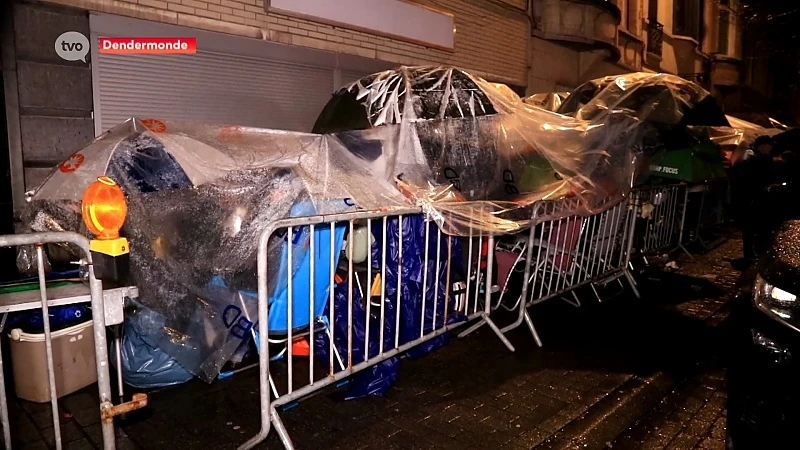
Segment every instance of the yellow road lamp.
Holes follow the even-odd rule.
[[[127,204],[123,191],[115,181],[106,176],[102,176],[90,185],[85,192],[82,201],[82,217],[89,230],[95,237],[90,242],[95,277],[99,280],[121,282],[127,277],[129,269],[129,245],[126,238],[120,237],[119,233],[126,219],[127,211]]]

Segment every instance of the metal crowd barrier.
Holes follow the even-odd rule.
[[[274,427],[286,448],[295,448],[279,414],[279,409],[336,383],[360,371],[398,356],[467,322],[473,325],[459,335],[463,337],[487,324],[511,352],[515,349],[505,335],[525,322],[539,347],[542,343],[528,309],[549,299],[560,298],[579,308],[582,302],[574,290],[589,285],[599,301],[603,301],[596,286],[626,279],[636,296],[640,296],[631,271],[631,257],[662,251],[678,244],[685,219],[684,184],[638,188],[627,198],[597,215],[574,216],[580,205],[577,197],[540,202],[534,206],[533,225],[526,236],[518,236],[517,249],[524,271],[521,295],[509,310],[516,312],[515,321],[501,329],[490,316],[502,303],[504,293],[493,305],[493,287],[495,236],[485,236],[476,229],[463,238],[445,236],[418,208],[391,212],[359,212],[276,221],[260,236],[258,252],[258,324],[252,328],[259,347],[261,431],[239,449],[251,449],[263,441]],[[310,258],[307,298],[295,298],[293,275],[279,281],[285,284],[286,298],[283,312],[277,311],[281,323],[269,319],[276,312],[269,298],[278,286],[271,286],[266,273],[275,264],[296,267],[292,251],[269,255],[269,242],[276,236],[294,236],[299,232],[312,236],[325,229],[322,239],[310,238],[306,248],[312,256],[325,246],[325,260]],[[336,236],[348,235],[345,253],[353,255],[356,229],[364,226],[373,233],[366,247],[377,252],[360,265],[345,257],[337,268]],[[457,244],[462,254],[463,289],[456,293],[451,279]],[[424,268],[421,279],[408,280],[403,275],[409,261],[419,261]],[[416,317],[414,335],[400,335],[401,318]],[[421,236],[408,237],[415,232],[397,224],[412,220],[425,225]],[[309,342],[307,353],[295,355],[293,342],[300,336]],[[403,249],[405,239],[424,240],[422,249]],[[414,299],[402,294],[405,283],[418,283]],[[326,298],[316,298],[315,286],[321,279],[327,286]],[[270,344],[279,346],[278,361],[270,357]],[[324,368],[315,362],[316,353],[324,350]],[[366,336],[369,343],[356,345],[355,335]],[[296,322],[297,301],[306,313]],[[392,284],[387,285],[387,273],[394,273]],[[395,244],[387,248],[387,239],[395,237]],[[322,278],[316,277],[322,260]],[[339,285],[346,286],[346,292],[336,291]]]
[[[532,223],[537,224],[530,229],[527,238],[521,237],[514,249],[520,254],[515,264],[521,263],[524,271],[522,291],[513,306],[505,309],[518,311],[517,320],[499,330],[504,334],[525,322],[538,346],[542,343],[529,312],[529,308],[550,299],[559,298],[577,307],[582,305],[576,290],[584,285],[590,287],[598,301],[603,301],[597,287],[617,280],[624,288],[623,277],[627,280],[635,296],[641,297],[633,273],[632,257],[643,257],[683,247],[685,230],[687,225],[687,209],[690,190],[684,183],[658,186],[647,186],[634,189],[627,198],[611,208],[597,214],[588,216],[577,216],[573,213],[580,208],[579,199],[570,198],[539,202],[535,207]],[[703,196],[697,213],[703,217]],[[504,290],[497,304],[503,304]],[[463,333],[468,334],[481,323]]]
[[[258,323],[255,327],[259,351],[261,431],[239,449],[250,449],[262,442],[274,426],[285,448],[295,448],[279,415],[278,408],[301,399],[365,369],[396,357],[465,323],[479,319],[489,324],[506,346],[514,349],[490,317],[493,252],[482,250],[494,248],[494,238],[481,236],[475,229],[468,239],[447,236],[417,208],[390,212],[359,212],[281,220],[270,225],[261,235],[258,248]],[[291,271],[277,283],[285,283],[285,305],[270,304],[270,292],[276,292],[281,286],[270,287],[267,272],[274,264],[296,267],[292,250],[278,256],[267,251],[271,240],[284,236],[292,240],[298,234],[308,236],[308,298],[295,295],[296,285]],[[353,262],[358,227],[366,227],[370,252],[364,263]],[[295,355],[294,344],[299,336],[308,341],[307,355]],[[337,246],[347,232],[346,255],[337,267]],[[272,361],[270,344],[279,346],[279,361]],[[317,298],[319,281],[327,286],[325,298]],[[454,267],[462,266],[461,280],[454,284]],[[399,332],[402,325],[411,323],[411,331]],[[406,241],[416,243],[414,249],[406,248]],[[321,360],[326,362],[320,365],[315,360],[322,351]],[[379,251],[372,255],[372,242]],[[421,275],[415,272],[416,268],[423,267]],[[281,372],[285,372],[285,379],[279,379]]]
[[[647,255],[675,249],[681,239],[685,224],[687,203],[686,198],[686,185],[682,184],[649,186],[636,189],[631,194],[631,198],[635,205],[637,218],[634,228],[634,239],[629,250],[633,254]]]
[[[257,324],[250,329],[259,350],[261,431],[239,448],[249,450],[265,440],[273,426],[286,448],[294,448],[278,410],[368,368],[397,357],[466,323],[473,324],[459,336],[465,336],[487,324],[510,351],[515,349],[505,334],[525,322],[538,346],[542,344],[528,308],[557,297],[579,308],[582,302],[575,290],[588,284],[599,301],[603,301],[596,286],[625,278],[636,296],[640,296],[631,271],[631,258],[683,247],[689,191],[683,184],[637,188],[627,198],[601,213],[585,216],[573,215],[580,206],[578,198],[541,201],[534,206],[532,225],[527,235],[518,235],[515,246],[523,271],[521,293],[511,308],[503,303],[504,290],[493,305],[495,237],[473,228],[466,238],[445,235],[419,208],[390,211],[360,211],[333,215],[286,219],[273,222],[260,236],[258,246]],[[93,317],[104,448],[115,449],[113,417],[146,401],[146,397],[134,397],[134,402],[116,406],[112,404],[105,326],[122,323],[122,299],[136,296],[135,287],[103,291],[102,283],[94,278],[88,239],[75,233],[43,233],[0,237],[0,247],[36,245],[39,271],[39,298],[14,305],[0,298],[0,313],[41,307],[44,319],[50,390],[56,446],[61,449],[61,442],[48,307],[91,300],[93,311],[105,311]],[[83,296],[49,296],[44,271],[42,244],[71,243],[82,249],[88,263],[89,287]],[[11,448],[11,430],[0,354],[0,413],[6,449]],[[516,313],[515,320],[501,329],[490,316],[500,305]],[[269,252],[275,239],[291,242],[286,252]],[[293,251],[297,236],[305,236],[306,257]],[[295,284],[296,269],[304,263],[307,277]],[[359,245],[366,249],[363,261],[354,262]],[[284,293],[283,301],[270,301],[277,291]],[[356,243],[359,232],[367,241]],[[269,280],[268,273],[279,273]]]
[[[685,186],[684,211],[685,222],[682,228],[678,244],[678,248],[691,258],[691,254],[686,247],[697,242],[705,249],[706,245],[701,235],[703,232],[722,225],[728,219],[728,209],[730,205],[730,191],[727,179]]]
[[[38,292],[13,293],[0,295],[0,333],[2,333],[8,313],[30,310],[41,309],[43,319],[49,390],[55,445],[58,450],[62,449],[62,441],[54,367],[54,360],[49,313],[51,307],[90,302],[93,313],[93,329],[97,377],[100,402],[98,406],[104,450],[115,449],[114,416],[145,405],[147,396],[138,394],[128,404],[114,405],[112,399],[109,360],[106,337],[106,326],[122,324],[123,318],[123,303],[125,297],[136,297],[136,288],[120,288],[103,291],[102,281],[96,279],[93,271],[89,240],[85,237],[72,232],[50,232],[0,236],[0,247],[35,246],[39,287]],[[48,289],[45,271],[45,258],[43,246],[49,244],[71,244],[82,251],[89,278],[88,286],[79,285],[56,287]],[[10,421],[2,358],[0,352],[0,419],[3,431],[3,444],[6,449],[12,449],[12,429]],[[122,377],[118,372],[121,393]]]
[[[578,198],[567,198],[540,202],[534,208],[533,223],[521,252],[520,262],[525,266],[521,293],[513,307],[506,309],[519,311],[514,322],[500,330],[505,334],[525,322],[537,345],[543,345],[528,310],[532,306],[554,298],[559,298],[577,307],[581,307],[581,301],[575,290],[586,285],[591,287],[596,297],[602,301],[596,287],[597,282],[608,283],[626,277],[633,289],[637,289],[627,266],[628,256],[625,250],[629,244],[632,225],[633,212],[627,199],[600,213],[587,216],[573,215],[580,205]]]

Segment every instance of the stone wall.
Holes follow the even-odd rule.
[[[13,9],[14,31],[14,44],[19,112],[19,123],[24,170],[25,189],[36,187],[56,164],[84,146],[94,138],[92,87],[90,65],[81,61],[63,61],[54,51],[54,43],[59,35],[67,31],[78,31],[87,35],[89,31],[88,15],[84,12],[68,9],[15,4]]]

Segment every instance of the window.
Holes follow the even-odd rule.
[[[727,55],[729,51],[729,40],[730,22],[731,14],[729,10],[725,9],[721,9],[720,12],[718,24],[718,46],[717,50],[720,54]]]
[[[673,12],[673,34],[684,36],[700,41],[702,18],[702,0],[675,0]]]

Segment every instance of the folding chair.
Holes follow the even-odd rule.
[[[617,244],[625,237],[620,238],[621,227],[626,222],[625,206],[624,202],[598,215],[590,217],[573,216],[543,224],[541,229],[537,234],[541,237],[533,240],[535,260],[527,263],[533,264],[528,282],[533,292],[539,287],[538,299],[550,298],[569,288],[578,286],[606,273],[613,265],[612,260],[616,255]],[[512,249],[519,254],[515,267],[523,260],[528,244],[520,238]],[[576,307],[582,306],[573,289],[571,299],[561,298]],[[596,296],[601,298],[592,284]],[[515,309],[518,304],[508,309]]]

